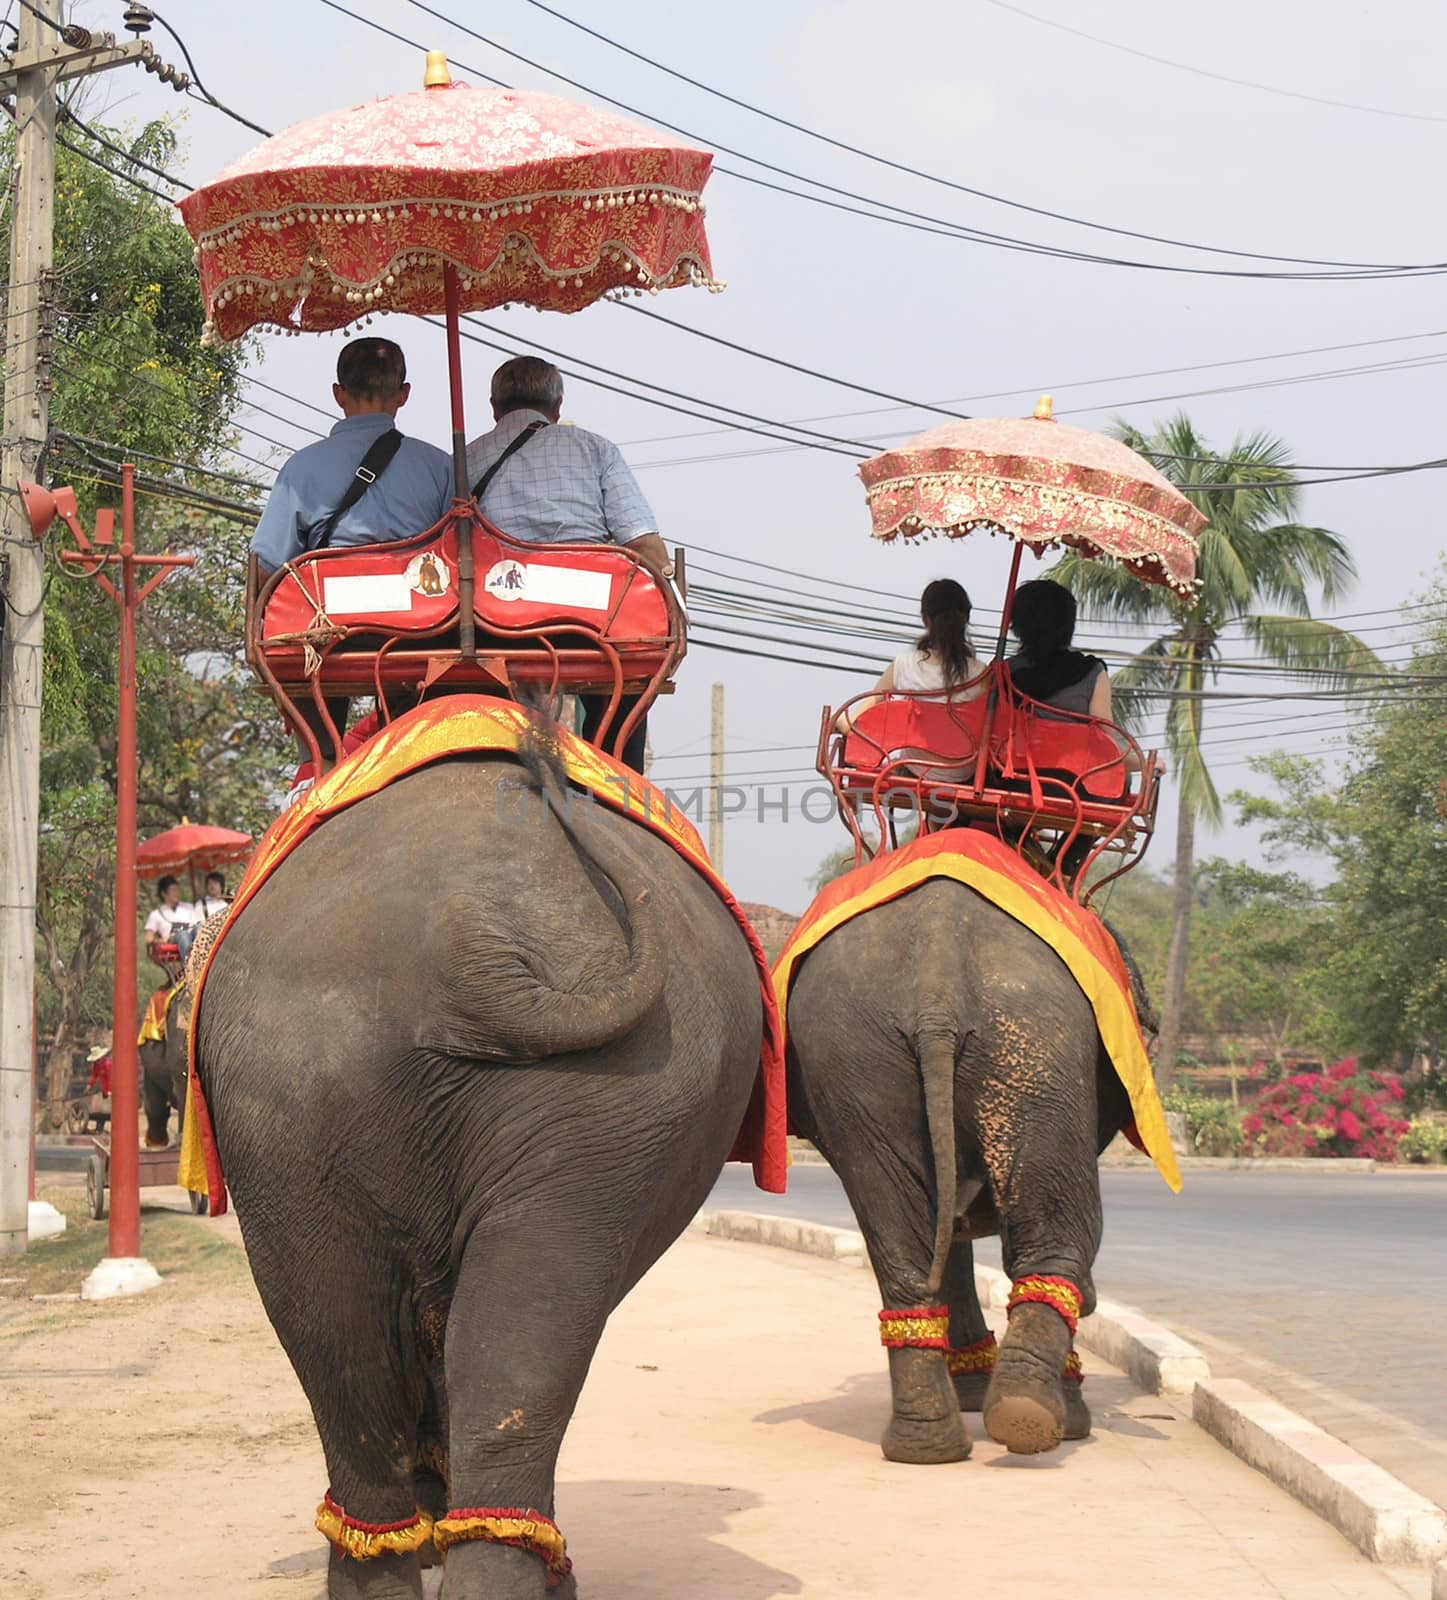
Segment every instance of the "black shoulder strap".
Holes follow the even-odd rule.
[[[532,423],[513,439],[473,486],[472,497],[479,502],[492,482],[512,455],[519,451],[532,435],[551,424],[540,420]]]
[[[314,550],[327,548],[340,520],[366,493],[392,462],[403,441],[402,432],[393,428],[380,435],[368,449],[336,508],[312,527],[308,533],[308,548]]]

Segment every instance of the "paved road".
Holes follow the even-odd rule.
[[[1148,1312],[1204,1348],[1216,1374],[1243,1377],[1274,1394],[1435,1500],[1447,1506],[1447,1177],[1434,1175],[1188,1174],[1184,1193],[1173,1197],[1152,1171],[1104,1171],[1105,1235],[1096,1271],[1098,1292]],[[829,1168],[798,1165],[791,1170],[788,1196],[762,1195],[742,1168],[728,1168],[714,1192],[714,1204],[795,1216],[839,1226],[856,1226],[848,1202]],[[993,1239],[978,1246],[980,1261],[999,1266],[998,1244]]]

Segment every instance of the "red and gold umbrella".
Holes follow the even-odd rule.
[[[1018,543],[1010,584],[1012,595],[1021,547],[1028,544],[1038,552],[1063,545],[1120,562],[1146,581],[1188,592],[1194,585],[1196,538],[1208,520],[1150,463],[1116,439],[1056,422],[1047,396],[1031,418],[961,420],[938,427],[861,464],[859,469],[872,513],[874,537],[886,541],[941,534],[957,539],[978,528],[1003,532]]]
[[[266,325],[292,333],[339,329],[379,311],[446,316],[457,514],[468,493],[459,320],[461,313],[520,303],[547,310],[576,311],[601,298],[689,285],[720,289],[712,274],[700,196],[713,156],[614,114],[541,94],[454,84],[443,52],[430,52],[424,90],[382,99],[304,122],[274,136],[179,204],[195,242],[210,338],[228,341]],[[473,558],[470,538],[459,551],[459,610],[463,654],[473,653]]]
[[[215,826],[184,823],[142,842],[136,853],[136,869],[143,877],[170,873],[208,871],[246,860],[254,849],[254,840],[250,834]]]
[[[713,156],[612,113],[541,94],[454,84],[440,52],[428,57],[427,87],[314,118],[275,135],[179,204],[195,242],[210,331],[228,341],[260,325],[291,331],[332,331],[378,310],[423,314],[488,309],[513,302],[571,313],[609,294],[643,293],[691,283],[714,289],[700,197]],[[455,305],[449,302],[448,277],[455,277]]]

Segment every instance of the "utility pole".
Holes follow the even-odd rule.
[[[713,868],[721,876],[723,871],[724,835],[723,794],[724,786],[724,684],[715,682],[712,686],[712,724],[711,791],[709,851]]]
[[[3,434],[0,438],[0,1257],[25,1253],[28,1234],[28,1172],[34,1129],[34,965],[37,888],[44,575],[43,548],[34,536],[17,488],[20,479],[37,479],[49,428],[51,326],[54,308],[53,265],[57,86],[64,81],[135,61],[154,71],[159,58],[148,43],[117,44],[113,35],[60,23],[60,0],[27,0],[19,12],[17,50],[8,60],[0,58],[0,95],[13,96],[15,133],[4,379]]]

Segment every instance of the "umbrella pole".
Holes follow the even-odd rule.
[[[984,727],[976,764],[974,787],[977,794],[983,789],[999,700],[1001,680],[1001,669],[999,665],[1004,659],[1024,545],[1016,540],[1002,610],[1001,623],[993,658],[995,669],[991,679]]]
[[[444,267],[445,313],[450,392],[455,498],[460,501],[467,499],[469,490],[466,462],[466,440],[460,342],[460,296],[458,276],[455,266],[449,262]],[[459,519],[458,574],[460,652],[465,660],[475,656],[475,562],[473,546],[474,523],[469,516],[464,524]]]

